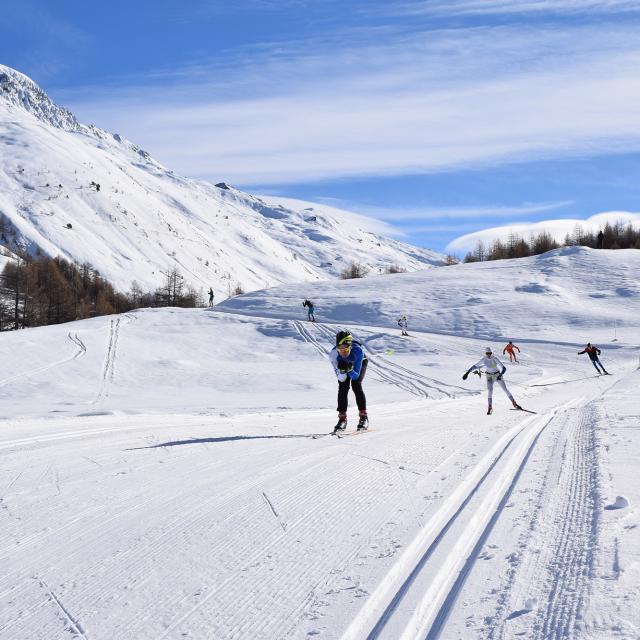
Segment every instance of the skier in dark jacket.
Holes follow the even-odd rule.
[[[306,299],[303,303],[303,307],[307,307],[308,319],[310,321],[315,322],[314,311],[314,305],[310,300]]]
[[[209,298],[209,306],[211,307],[213,306],[214,294],[213,290],[211,287],[208,292]]]
[[[587,353],[593,365],[596,369],[599,374],[602,373],[608,376],[608,372],[604,368],[598,357],[601,353],[600,349],[590,343],[588,343],[584,350],[578,353],[578,356],[582,354]],[[602,368],[602,372],[599,370],[598,365]]]
[[[334,368],[339,383],[338,392],[338,422],[334,428],[334,432],[346,430],[347,422],[348,394],[350,386],[354,393],[359,413],[358,430],[366,430],[369,424],[366,406],[366,398],[362,387],[362,383],[366,370],[368,361],[362,345],[353,339],[350,331],[342,330],[336,334],[336,344],[329,354],[329,358]]]

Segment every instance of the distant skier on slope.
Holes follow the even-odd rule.
[[[515,409],[522,410],[522,408],[515,400],[507,388],[503,378],[506,368],[498,358],[492,355],[492,349],[488,345],[485,349],[485,356],[479,361],[471,367],[463,374],[462,379],[466,380],[468,376],[472,371],[484,369],[487,382],[488,398],[488,406],[487,415],[492,414],[492,399],[494,382],[498,382],[511,401]]]
[[[303,307],[307,307],[308,319],[310,321],[315,322],[314,311],[314,303],[307,299],[303,302]]]
[[[397,322],[402,331],[401,335],[406,336],[408,336],[407,329],[408,323],[407,318],[404,314],[401,318],[399,318]]]
[[[577,353],[580,355],[586,353],[588,354],[591,361],[596,370],[599,374],[604,373],[602,374],[608,375],[608,373],[605,369],[598,357],[601,354],[601,350],[596,347],[595,345],[591,345],[591,343],[587,343],[587,345],[584,350]],[[602,372],[599,370],[598,365],[602,368]]]
[[[503,355],[508,352],[510,362],[514,361],[517,363],[518,361],[514,351],[514,349],[520,352],[520,348],[515,345],[510,340],[503,350]]]
[[[214,294],[213,290],[211,287],[208,292],[209,298],[209,307],[211,307],[213,306]]]
[[[348,393],[350,386],[354,393],[359,413],[359,421],[357,427],[359,431],[367,429],[369,424],[366,406],[366,398],[361,385],[366,372],[368,361],[362,345],[353,339],[351,333],[345,329],[336,333],[335,346],[328,355],[332,364],[339,383],[338,392],[338,421],[333,432],[345,431],[347,424]]]

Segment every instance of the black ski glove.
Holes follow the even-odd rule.
[[[470,371],[468,371],[463,374],[462,379],[465,380],[468,378],[469,372]]]
[[[346,361],[341,361],[338,365],[338,370],[342,373],[346,373],[353,370],[353,365],[350,363]]]

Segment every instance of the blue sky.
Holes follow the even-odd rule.
[[[253,193],[278,194],[341,206],[392,223],[403,241],[460,254],[489,228],[516,225],[524,233],[529,222],[586,219],[603,212],[640,212],[640,3],[635,0],[303,0],[176,1],[88,3],[23,0],[4,8],[0,20],[0,61],[30,76],[56,101],[72,109],[80,119],[124,135],[179,173],[216,182],[223,180]]]

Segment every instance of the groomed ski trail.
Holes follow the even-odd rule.
[[[487,634],[488,640],[506,640],[516,635],[538,640],[558,640],[575,637],[581,630],[589,594],[589,583],[593,576],[595,555],[599,536],[600,486],[596,439],[598,416],[597,401],[593,401],[567,415],[565,422],[559,430],[538,506],[530,516],[530,535],[520,560],[508,577],[505,589],[506,595],[498,598],[502,603],[493,617],[494,622]],[[527,600],[536,604],[531,611],[521,608]]]
[[[578,401],[571,401],[542,416],[530,416],[506,432],[455,489],[425,525],[369,597],[342,636],[341,640],[353,640],[395,637],[405,640],[420,640],[437,638],[442,625],[475,561],[474,549],[483,542],[498,516],[513,488],[539,436],[552,420],[575,405]],[[427,590],[418,596],[418,603],[409,618],[399,622],[394,619],[394,629],[403,628],[402,634],[395,636],[385,635],[385,627],[394,616],[399,604],[412,589],[413,583],[437,548],[445,538],[451,526],[463,513],[466,521],[463,532],[442,564],[430,578]],[[476,493],[482,490],[484,497],[479,505],[474,503],[469,514],[469,504]]]

